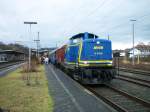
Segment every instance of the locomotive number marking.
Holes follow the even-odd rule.
[[[103,55],[103,53],[101,52],[95,52],[94,55]]]

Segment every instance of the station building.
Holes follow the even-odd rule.
[[[16,61],[20,61],[18,60],[22,61],[20,60],[25,60],[25,54],[22,52],[11,50],[0,50],[0,62],[5,62]]]

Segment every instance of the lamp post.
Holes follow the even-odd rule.
[[[29,63],[28,66],[30,72],[31,64],[31,49],[29,45],[29,55],[28,59]],[[29,38],[31,38],[31,25],[33,24],[37,24],[37,22],[24,22],[24,24],[29,24],[30,25],[30,29]]]
[[[133,46],[133,52],[132,61],[132,65],[135,65],[134,58],[135,58],[134,53],[134,38],[135,34],[134,29],[134,22],[137,20],[134,19],[129,20],[132,22],[132,32],[133,42],[132,40]]]
[[[38,31],[38,35],[36,40],[33,41],[35,41],[37,45],[36,56],[39,57],[39,52],[40,44],[39,33]]]

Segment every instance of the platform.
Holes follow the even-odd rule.
[[[49,92],[52,97],[53,97],[54,103],[54,112],[116,112],[115,110],[101,100],[96,97],[95,95],[84,88],[79,84],[73,80],[68,76],[60,70],[56,68],[52,65],[45,65],[45,68],[48,80],[48,84],[50,92]]]

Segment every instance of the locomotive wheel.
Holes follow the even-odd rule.
[[[72,72],[72,75],[71,75],[74,80],[77,80],[77,75],[76,70]]]
[[[111,71],[105,71],[107,72],[107,77],[109,82],[112,78],[111,73]]]
[[[79,71],[79,80],[82,84],[83,80],[83,76],[84,72],[80,70]]]

